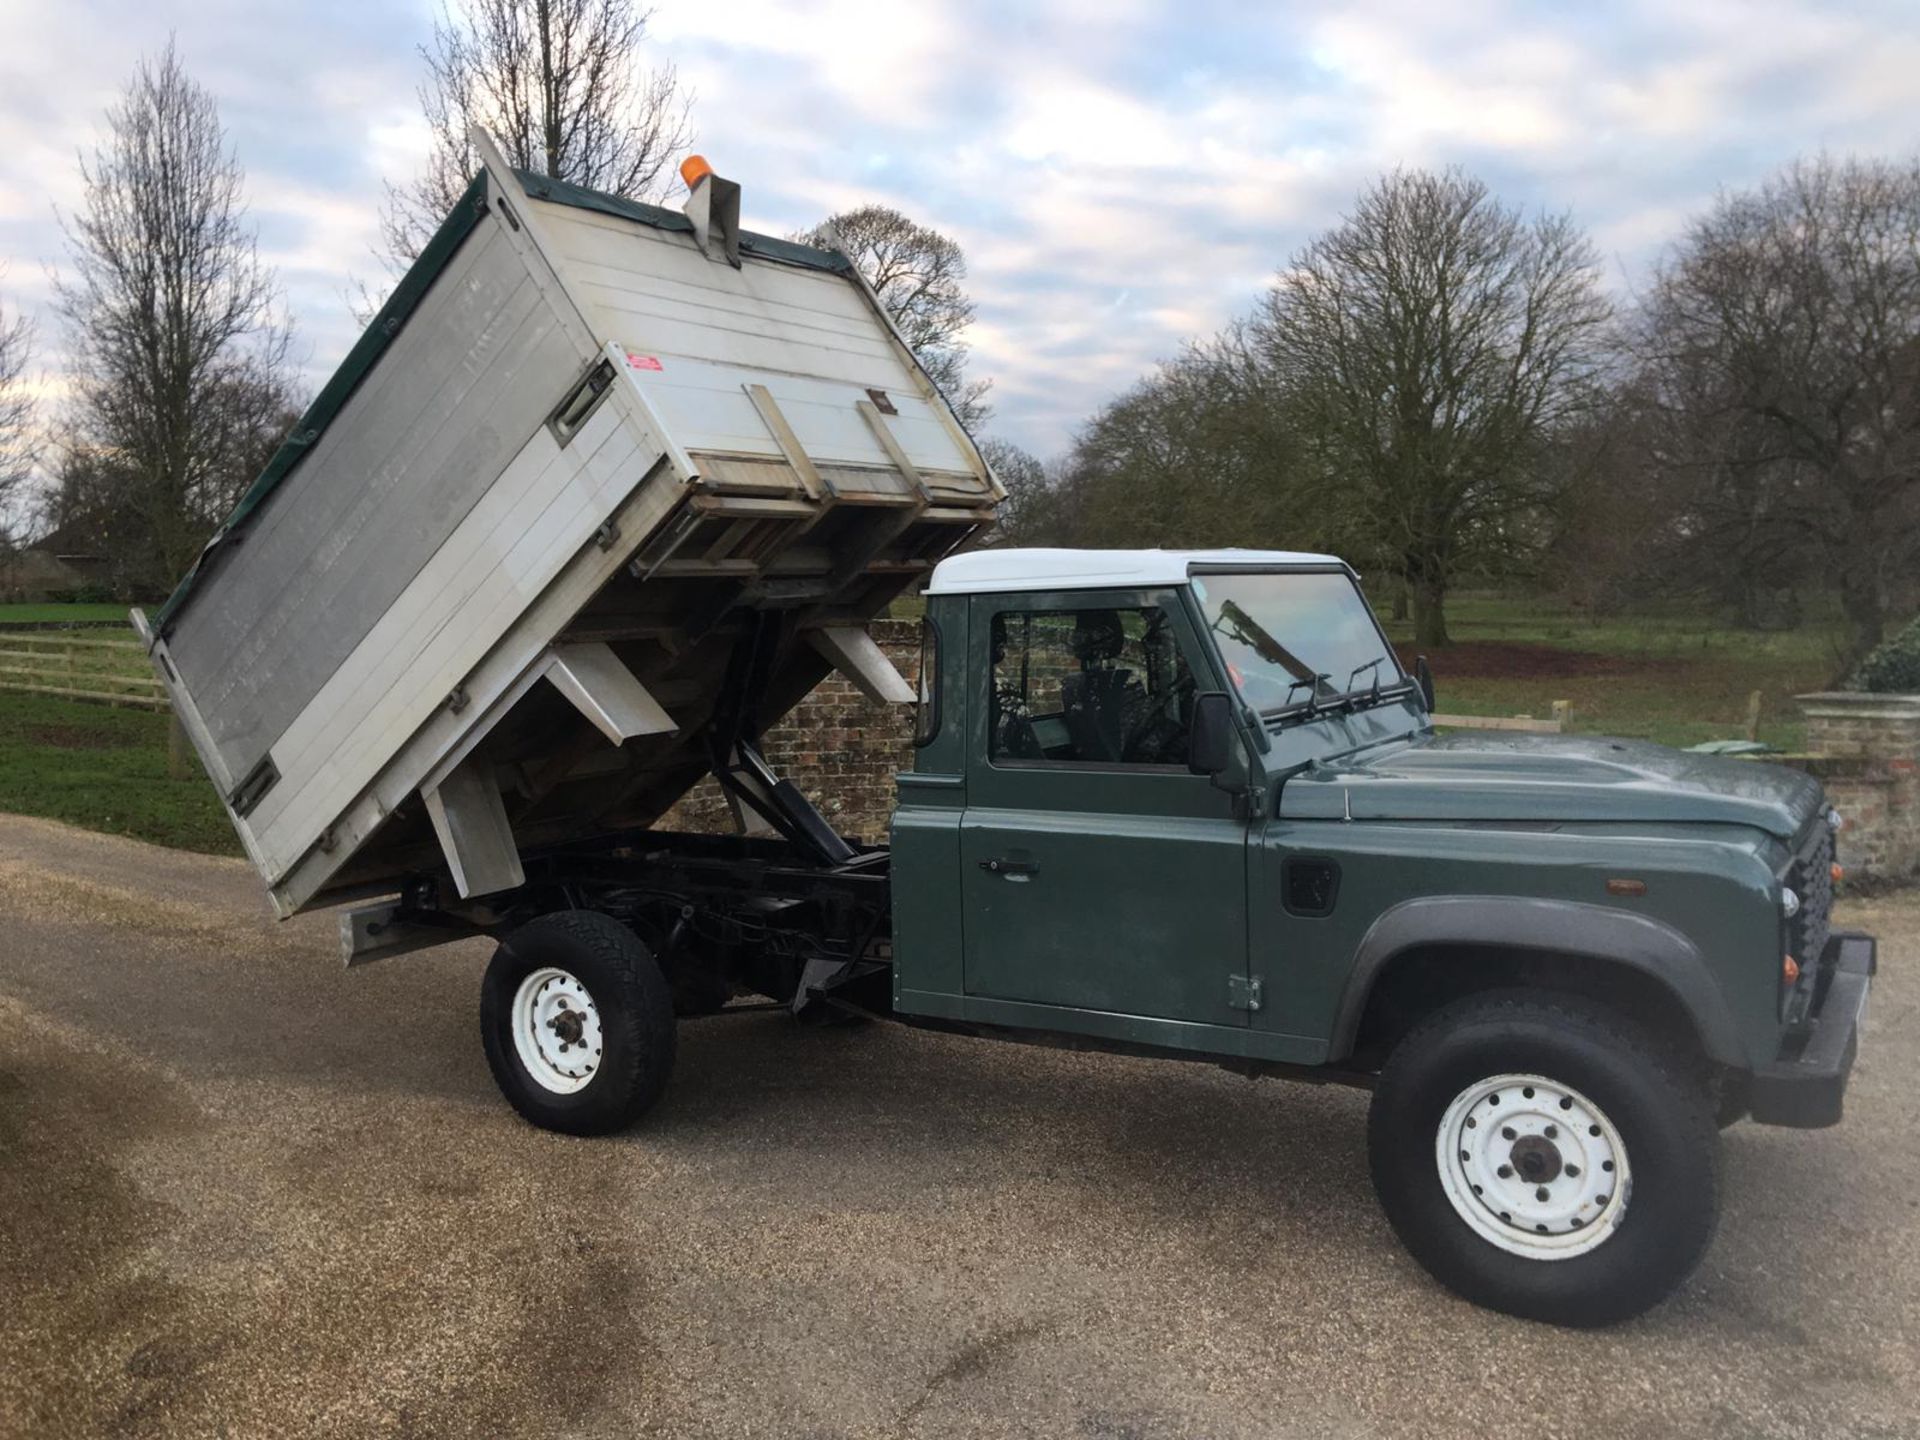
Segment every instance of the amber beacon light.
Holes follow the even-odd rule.
[[[679,167],[682,178],[690,190],[697,186],[700,180],[713,173],[712,167],[703,155],[691,154],[684,159]]]

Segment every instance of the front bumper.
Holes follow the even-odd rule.
[[[1829,1127],[1841,1120],[1844,1092],[1858,1051],[1860,1023],[1878,963],[1875,938],[1854,931],[1831,934],[1821,960],[1821,987],[1812,1011],[1810,1031],[1794,1040],[1792,1052],[1754,1071],[1749,1091],[1750,1115],[1759,1123],[1805,1128]]]

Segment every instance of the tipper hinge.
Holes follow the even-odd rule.
[[[1256,1012],[1262,1008],[1262,980],[1258,977],[1235,974],[1228,977],[1228,1007],[1232,1009]]]

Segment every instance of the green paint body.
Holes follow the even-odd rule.
[[[1447,963],[1436,954],[1499,949],[1637,969],[1663,982],[1721,1064],[1744,1069],[1771,1061],[1781,1046],[1779,989],[1783,934],[1779,887],[1793,841],[1826,812],[1819,784],[1795,770],[1595,737],[1435,735],[1417,696],[1269,725],[1241,710],[1234,764],[1219,778],[1166,769],[988,760],[989,627],[995,611],[1164,607],[1201,690],[1231,690],[1191,591],[1172,589],[930,596],[927,618],[938,634],[939,724],[901,784],[892,833],[895,1008],[901,1013],[1237,1060],[1339,1066],[1370,987],[1396,963]],[[1339,888],[1329,914],[1294,914],[1284,902],[1288,859],[1336,865]],[[1643,895],[1610,894],[1612,879],[1643,882]]]

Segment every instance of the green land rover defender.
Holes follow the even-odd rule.
[[[1396,1233],[1435,1277],[1469,1299],[1523,1316],[1587,1326],[1636,1315],[1682,1282],[1709,1245],[1719,1210],[1718,1130],[1741,1119],[1811,1128],[1837,1122],[1876,957],[1872,938],[1830,929],[1838,817],[1804,773],[1604,737],[1434,733],[1429,678],[1401,667],[1345,564],[1327,556],[1264,552],[1005,550],[949,558],[927,586],[914,768],[901,776],[889,847],[850,845],[760,759],[750,730],[729,724],[713,771],[764,835],[622,834],[528,851],[525,886],[476,908],[423,893],[387,925],[480,928],[503,938],[485,985],[484,1040],[504,1093],[534,1123],[581,1133],[627,1126],[663,1094],[677,1021],[748,991],[784,1001],[803,1019],[876,1017],[962,1033],[1211,1062],[1242,1072],[1368,1087],[1373,1184]]]

